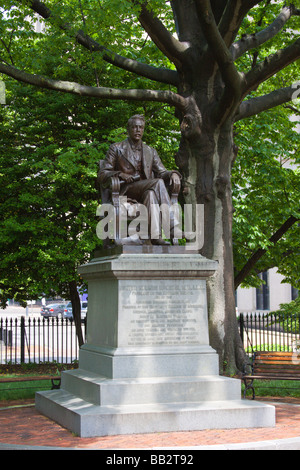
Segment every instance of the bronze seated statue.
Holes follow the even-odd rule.
[[[171,244],[178,244],[175,234],[178,221],[173,209],[177,206],[179,193],[181,185],[181,176],[176,170],[168,171],[164,166],[155,150],[142,142],[142,138],[145,124],[143,116],[136,115],[128,120],[128,138],[121,142],[111,145],[104,160],[99,161],[98,183],[100,188],[102,204],[112,204],[114,211],[115,223],[114,244],[133,244],[150,243],[154,245],[161,245],[170,244],[162,236],[162,227],[165,233],[170,233]],[[147,236],[138,237],[122,236],[120,228],[120,221],[122,217],[122,211],[127,213],[128,220],[132,220],[140,211],[142,205],[148,216],[148,225]],[[161,221],[160,212],[155,209],[161,207],[167,208],[168,213],[167,222]],[[164,213],[161,218],[164,219]]]

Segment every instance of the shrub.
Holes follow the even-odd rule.
[[[280,304],[280,309],[269,314],[271,317],[275,315],[284,330],[285,331],[291,333],[300,332],[300,297],[297,297],[297,299],[288,303]]]

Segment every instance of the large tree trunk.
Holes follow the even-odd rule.
[[[245,354],[239,334],[236,316],[234,282],[232,236],[232,217],[233,213],[231,183],[231,169],[236,153],[233,140],[233,126],[231,122],[225,124],[221,127],[216,126],[208,117],[202,121],[196,112],[191,110],[181,119],[182,139],[176,161],[183,175],[183,192],[185,196],[185,203],[195,203],[204,205],[204,243],[201,252],[205,257],[218,261],[219,267],[215,274],[208,282],[208,301],[210,336],[210,342],[213,348],[218,352],[220,359],[220,370],[230,374],[235,374],[238,370],[242,370],[245,359]],[[198,109],[206,101],[202,98],[197,100],[199,104]]]

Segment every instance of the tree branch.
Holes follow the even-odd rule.
[[[228,48],[232,43],[238,31],[242,21],[245,15],[245,12],[242,3],[238,0],[229,0],[227,4],[219,23],[219,29],[220,33],[224,40],[224,41]]]
[[[285,25],[292,16],[300,16],[300,10],[296,9],[293,4],[288,6],[285,6],[277,18],[268,27],[254,35],[244,35],[242,39],[233,44],[230,49],[234,60],[235,60],[245,53],[245,52],[254,48],[257,48],[278,34],[278,33]]]
[[[233,91],[240,95],[241,78],[235,66],[230,53],[219,31],[211,9],[210,0],[195,0],[197,10],[200,21],[207,41],[219,66],[225,85]]]
[[[243,96],[245,96],[251,91],[257,88],[260,84],[268,79],[275,74],[295,61],[300,58],[300,38],[292,44],[284,49],[277,52],[267,57],[264,61],[260,63],[251,70],[245,75],[245,83],[243,91]]]
[[[100,51],[104,60],[109,63],[125,70],[155,81],[176,86],[178,83],[178,75],[176,71],[164,68],[159,68],[120,56],[120,55],[110,51],[105,47],[100,45],[81,30],[76,35],[76,40],[87,49],[93,52]]]
[[[295,86],[291,85],[290,87],[287,87],[276,90],[266,95],[258,97],[243,101],[240,106],[237,114],[235,118],[236,122],[243,119],[247,118],[283,104],[292,100],[293,94],[295,91]]]
[[[241,284],[250,273],[256,264],[266,252],[268,250],[260,248],[252,255],[244,266],[240,271],[235,277],[234,281],[235,289]],[[299,219],[295,218],[294,216],[290,216],[278,230],[272,235],[270,239],[269,238],[270,243],[276,244],[283,236]]]
[[[123,57],[109,50],[105,47],[99,44],[82,31],[80,30],[74,34],[70,25],[65,22],[51,11],[45,4],[38,0],[29,0],[29,7],[45,19],[53,18],[57,23],[59,28],[72,34],[79,44],[91,51],[100,52],[105,61],[120,68],[152,80],[176,86],[178,82],[178,77],[177,72],[169,69],[155,67],[130,59]],[[15,0],[21,4],[23,0]]]
[[[249,10],[259,3],[265,0],[228,0],[226,3],[226,7],[223,12],[223,14],[218,25],[220,33],[224,40],[224,41],[228,48],[232,43],[238,32],[242,22],[244,18],[247,14]]]
[[[28,73],[6,64],[0,62],[0,72],[9,76],[19,81],[43,88],[58,91],[84,96],[95,97],[100,99],[104,99],[142,101],[150,101],[166,103],[179,109],[184,112],[187,104],[186,99],[177,94],[170,91],[160,91],[136,89],[119,89],[100,87],[96,87],[81,85],[75,82],[64,81],[48,79],[38,75]]]
[[[13,58],[11,54],[9,46],[8,47],[2,38],[0,38],[0,41],[3,45],[11,62],[12,64],[14,63]]]
[[[236,104],[240,101],[242,89],[243,77],[237,70],[231,55],[218,29],[211,7],[210,0],[195,0],[198,16],[202,26],[203,31],[209,46],[217,63],[225,85],[224,91],[215,114],[217,121],[226,119],[227,115],[229,115]]]
[[[176,30],[179,40],[183,43],[191,43],[195,44],[195,42],[200,45],[200,49],[206,45],[206,41],[202,33],[200,24],[199,20],[197,16],[195,4],[189,0],[170,0],[171,5],[172,7]]]
[[[153,12],[149,8],[148,2],[144,2],[141,7],[141,12],[139,16],[139,20],[141,24],[150,37],[156,45],[176,66],[180,68],[183,59],[183,55],[185,51],[189,48],[188,44],[180,42],[167,30],[163,24],[158,18],[154,16]]]

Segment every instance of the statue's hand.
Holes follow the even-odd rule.
[[[180,178],[178,174],[176,173],[172,173],[170,179],[170,184],[180,184]]]
[[[121,172],[119,175],[119,177],[127,183],[132,183],[134,180],[132,175],[129,175]]]

